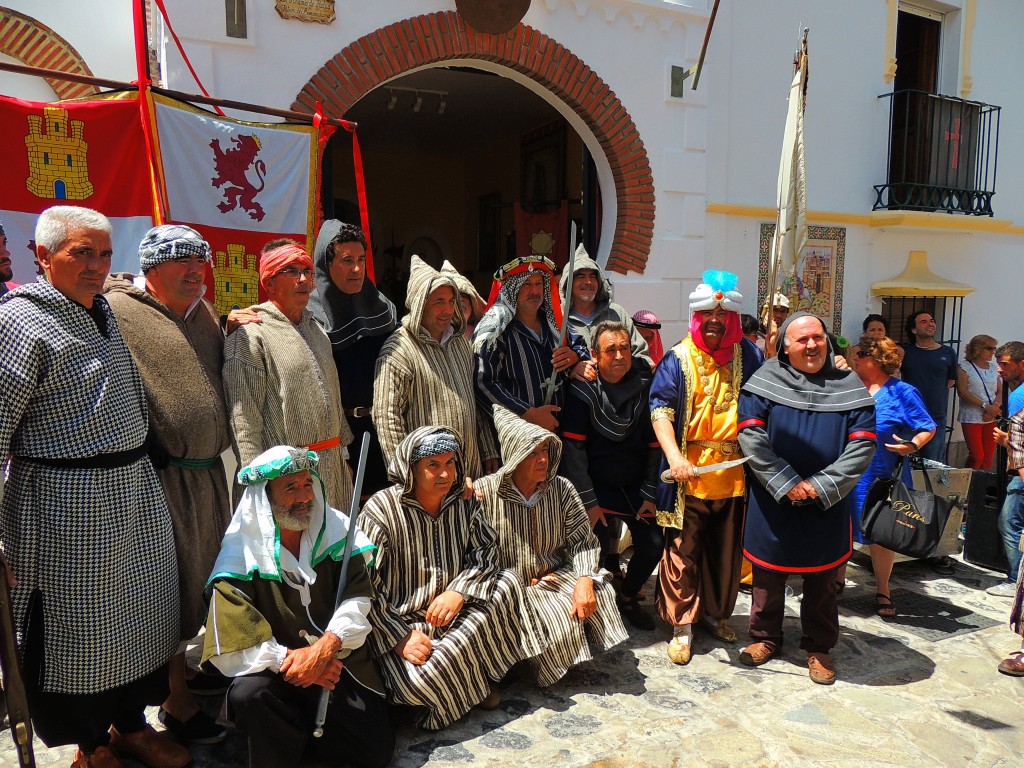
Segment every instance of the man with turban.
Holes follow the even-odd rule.
[[[369,573],[375,549],[364,533],[325,501],[316,453],[302,448],[275,445],[238,471],[238,481],[245,489],[226,532],[207,587],[209,607],[201,662],[232,678],[221,718],[247,733],[250,768],[281,768],[298,764],[309,748],[337,762],[372,767],[388,765],[394,750],[394,738],[379,676],[366,647],[372,592]],[[322,739],[311,739],[322,687],[333,692]],[[335,603],[340,579],[345,579],[343,593]],[[344,564],[346,544],[350,550],[348,565]]]
[[[352,495],[352,476],[346,462],[347,448],[353,438],[341,403],[339,379],[328,336],[306,308],[314,282],[314,263],[299,245],[285,244],[262,254],[259,267],[260,282],[270,300],[254,306],[262,322],[244,325],[226,338],[223,374],[228,410],[240,464],[248,463],[273,445],[300,445],[320,454],[320,475],[325,483],[328,504],[347,510]]]
[[[610,574],[599,567],[600,546],[579,496],[568,479],[555,475],[562,451],[562,441],[548,430],[525,421],[501,406],[494,406],[495,424],[501,447],[503,468],[475,483],[488,521],[498,536],[498,566],[515,571],[527,592],[527,602],[535,637],[543,651],[537,656],[539,685],[546,687],[560,680],[570,668],[593,658],[590,643],[600,652],[625,640],[627,635],[616,607]]]
[[[739,313],[743,296],[735,290],[738,277],[730,273],[709,270],[689,298],[691,315],[689,335],[667,352],[657,369],[651,388],[650,404],[655,433],[664,454],[660,472],[669,472],[672,480],[659,482],[656,498],[658,523],[665,528],[665,547],[659,572],[658,608],[662,618],[674,628],[668,647],[669,659],[678,664],[688,664],[692,653],[692,625],[703,617],[711,634],[723,642],[734,643],[737,635],[728,622],[738,595],[741,558],[740,538],[743,524],[744,472],[742,465],[704,473],[699,469],[741,457],[737,437],[737,405],[741,385],[759,366],[755,346],[743,337]]]
[[[637,331],[647,344],[652,363],[656,367],[664,357],[664,347],[660,332],[662,325],[658,317],[652,310],[642,309],[634,313],[632,318]]]
[[[557,414],[563,401],[561,387],[557,387],[550,403],[546,403],[544,388],[553,371],[558,371],[563,381],[575,370],[582,376],[589,357],[586,343],[579,335],[569,331],[565,346],[558,346],[562,318],[561,305],[552,289],[554,264],[544,256],[519,257],[501,267],[495,276],[500,286],[496,299],[479,323],[474,334],[473,343],[476,360],[476,380],[477,398],[483,408],[488,411],[495,405],[501,405],[527,421],[552,431],[558,428]]]
[[[408,311],[400,326],[384,344],[377,362],[372,413],[385,458],[389,463],[394,461],[398,446],[407,435],[421,426],[445,426],[465,436],[463,471],[471,478],[482,476],[484,460],[492,461],[495,470],[498,453],[488,418],[481,416],[474,395],[472,346],[461,332],[465,321],[459,302],[457,285],[448,273],[439,272],[414,254],[411,260],[406,304]]]
[[[742,663],[754,666],[766,663],[781,651],[786,580],[794,572],[804,579],[800,608],[803,636],[799,647],[806,651],[810,678],[817,684],[832,684],[836,676],[829,652],[839,638],[836,586],[837,568],[847,562],[852,550],[852,523],[848,500],[871,460],[876,448],[874,401],[854,372],[836,368],[824,323],[816,316],[801,312],[791,315],[781,326],[775,354],[743,386],[739,407],[739,441],[753,477],[744,531],[744,555],[754,565],[749,645],[739,654]]]
[[[379,662],[392,703],[420,707],[416,723],[431,730],[442,729],[477,705],[493,709],[501,700],[492,688],[516,662],[539,652],[532,632],[522,630],[520,624],[530,619],[524,608],[524,593],[515,572],[499,570],[496,538],[475,497],[467,500],[462,492],[464,475],[462,441],[455,433],[443,427],[423,426],[411,432],[399,445],[389,468],[394,485],[374,495],[367,503],[359,522],[377,548],[375,565],[371,573],[375,594],[370,643]]]
[[[386,464],[372,419],[375,367],[381,348],[397,325],[396,308],[367,275],[367,242],[363,231],[357,226],[332,219],[322,223],[314,250],[316,268],[314,288],[309,301],[309,310],[327,334],[336,368],[344,374],[338,377],[341,401],[345,404],[345,416],[353,434],[353,443],[360,446],[364,433],[371,437],[362,491],[364,498],[387,486]],[[354,465],[354,457],[349,456],[349,463]]]
[[[185,684],[184,643],[197,635],[207,611],[202,594],[232,510],[221,454],[231,446],[222,379],[224,337],[216,309],[203,298],[211,248],[199,233],[188,226],[173,224],[154,227],[144,236],[139,249],[141,276],[124,273],[109,276],[104,292],[141,375],[149,412],[149,439],[159,453],[155,462],[173,523],[181,608],[181,652],[171,658],[170,694],[158,714],[165,726],[182,740],[209,744],[224,739],[225,731],[196,706]]]

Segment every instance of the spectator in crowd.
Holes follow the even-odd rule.
[[[369,768],[388,765],[395,745],[380,678],[366,646],[372,591],[368,569],[375,548],[358,526],[350,526],[347,516],[326,503],[315,452],[288,446],[273,446],[240,469],[237,480],[245,488],[226,533],[207,588],[209,607],[201,663],[233,679],[224,702],[224,717],[247,735],[250,768],[277,768],[299,764],[304,754],[314,752]],[[322,739],[312,739],[314,719],[323,687],[333,692]],[[350,559],[343,574],[347,537],[353,536]],[[339,581],[346,580],[341,597],[336,604]]]
[[[875,313],[867,315],[864,319],[862,326],[863,336],[876,339],[880,338],[889,337],[889,327],[888,322],[882,315]],[[859,350],[859,345],[852,345],[848,351],[848,358],[856,370],[857,353]],[[902,347],[897,346],[899,362],[901,366],[905,354]],[[899,375],[898,369],[894,375]]]
[[[648,630],[655,628],[654,619],[639,604],[638,595],[660,560],[664,542],[660,527],[656,523],[654,497],[661,452],[650,421],[649,394],[652,375],[647,367],[636,368],[632,365],[630,336],[627,327],[617,321],[603,321],[594,326],[592,352],[599,374],[595,381],[574,380],[570,383],[562,418],[563,454],[558,473],[569,479],[578,492],[603,552],[609,552],[609,518],[617,517],[625,523],[631,534],[633,553],[619,588],[618,603],[623,616],[636,628]],[[618,554],[610,567],[606,554],[605,565],[614,575],[619,573]]]
[[[1003,390],[1006,401],[1005,417],[1011,417],[1018,411],[1024,408],[1024,387],[1019,386],[1024,382],[1024,342],[1016,341],[1011,341],[1001,345],[996,352],[997,370],[1003,383]]]
[[[1010,504],[1010,515],[1000,514],[1000,528],[1007,549],[1011,576],[1017,571],[1016,582],[1008,581],[998,593],[989,588],[988,593],[1013,598],[1010,616],[1011,627],[1023,637],[1020,650],[1011,654],[998,665],[998,671],[1009,676],[1024,676],[1024,586],[1020,574],[1021,551],[1024,546],[1024,535],[1019,528],[1016,552],[1010,553],[1010,529],[1004,522],[1004,517],[1013,518],[1019,524],[1024,518],[1024,455],[1024,409],[1020,409],[1010,418],[1006,437],[1010,470],[1013,476],[1003,509],[1004,514]]]
[[[936,424],[936,437],[929,442],[921,454],[925,458],[944,463],[946,443],[946,428],[949,391],[956,383],[958,376],[957,355],[952,348],[941,344],[935,339],[936,323],[930,312],[921,309],[911,314],[906,320],[906,332],[912,342],[902,346],[905,353],[901,369],[902,379],[918,389],[929,412]]]
[[[974,337],[968,342],[964,355],[964,362],[958,369],[957,391],[960,401],[959,419],[968,451],[966,468],[988,470],[992,468],[995,449],[994,426],[998,417],[1002,415],[1002,382],[993,360],[997,347],[996,340],[990,336],[982,334]]]
[[[375,367],[381,348],[397,325],[397,313],[393,304],[366,275],[367,260],[365,235],[359,227],[332,219],[324,222],[320,229],[314,250],[316,269],[314,289],[309,300],[309,309],[327,335],[335,367],[342,373],[338,378],[341,402],[345,404],[344,416],[353,434],[353,444],[361,445],[363,435],[369,432],[371,439],[362,492],[364,498],[387,486],[386,466],[372,418]],[[349,465],[354,467],[356,457],[349,456]]]
[[[7,236],[1,220],[0,223],[0,296],[2,296],[11,290],[19,286],[12,282],[13,274],[11,255],[7,247]]]
[[[894,377],[899,367],[898,346],[888,337],[874,338],[864,336],[858,345],[857,374],[875,402],[876,450],[868,469],[860,479],[852,495],[853,535],[855,541],[869,545],[876,586],[876,612],[883,618],[892,618],[898,614],[891,596],[889,581],[894,563],[895,553],[869,540],[860,530],[862,508],[870,486],[876,479],[890,477],[898,459],[920,450],[935,434],[935,425],[916,388]],[[908,487],[913,488],[910,462],[903,461],[902,480]],[[845,564],[838,569],[837,590],[845,585]]]
[[[306,308],[313,286],[314,264],[303,248],[288,243],[264,254],[260,261],[260,282],[270,300],[252,307],[263,318],[261,323],[244,325],[230,335],[225,343],[223,377],[229,416],[240,463],[245,465],[274,445],[299,445],[315,451],[320,455],[320,475],[326,487],[328,505],[347,509],[352,495],[352,476],[345,460],[352,435],[343,411],[338,376],[327,335]]]
[[[415,255],[411,259],[406,305],[408,312],[400,326],[383,345],[377,363],[374,387],[372,414],[385,459],[389,464],[394,460],[398,446],[407,435],[421,426],[445,426],[464,436],[462,474],[474,479],[483,475],[485,459],[491,472],[497,469],[498,450],[488,418],[478,412],[473,380],[473,355],[471,343],[462,333],[464,319],[458,298],[458,289],[450,274],[439,272]]]
[[[531,256],[514,260],[503,266],[495,276],[501,283],[497,299],[481,320],[474,335],[477,400],[486,411],[496,404],[501,405],[526,420],[553,432],[558,429],[557,413],[563,401],[562,384],[574,372],[594,378],[597,372],[590,370],[587,346],[583,338],[570,330],[566,337],[566,345],[559,346],[562,316],[560,303],[552,288],[554,264],[546,258]],[[560,375],[551,401],[546,403],[545,386],[554,371]]]
[[[119,756],[177,768],[192,762],[188,750],[146,725],[145,708],[167,698],[168,663],[179,642],[179,594],[172,525],[160,483],[145,449],[149,418],[143,382],[107,301],[100,295],[112,261],[111,223],[104,215],[87,208],[56,205],[40,214],[35,229],[36,254],[45,276],[0,297],[0,336],[5,340],[0,371],[0,456],[12,456],[0,506],[3,552],[16,578],[11,609],[22,622],[21,651],[34,731],[47,746],[78,744],[73,766],[121,766]]]
[[[359,522],[378,549],[371,577],[374,587],[373,632],[369,640],[381,667],[391,703],[418,707],[417,724],[431,730],[440,730],[476,706],[493,710],[501,701],[494,687],[515,663],[539,652],[534,632],[520,626],[531,618],[525,609],[523,588],[514,572],[499,569],[495,532],[485,520],[477,498],[465,499],[462,490],[464,471],[461,438],[444,427],[423,426],[410,432],[398,446],[389,468],[393,485],[375,494],[367,503]]]
[[[662,326],[656,314],[652,310],[642,309],[635,312],[632,318],[637,331],[647,344],[649,356],[654,367],[659,364],[664,355],[664,348],[660,332]]]
[[[1006,490],[1006,494],[998,519],[998,526],[1003,542],[1008,564],[1007,580],[986,589],[988,594],[1003,597],[1014,597],[1016,593],[1016,584],[1021,567],[1021,552],[1019,546],[1024,536],[1024,480],[1020,470],[1024,463],[1024,431],[1019,417],[1024,411],[1024,387],[1020,386],[1024,378],[1024,342],[1011,341],[1002,345],[996,352],[999,374],[1009,395],[1005,398],[1010,427],[1006,431],[994,429],[994,438],[998,444],[1006,448],[1010,478]]]
[[[782,644],[786,581],[792,572],[802,575],[803,595],[800,606],[803,635],[800,646],[805,652],[812,682],[832,685],[836,675],[830,652],[840,637],[835,583],[838,567],[847,561],[852,551],[850,495],[874,455],[876,442],[873,399],[853,372],[835,369],[824,323],[812,314],[796,313],[783,324],[776,353],[744,385],[739,407],[739,442],[753,476],[744,531],[744,555],[754,564],[750,633],[753,642],[740,653],[740,662],[756,667],[777,656]]]
[[[539,685],[546,688],[561,679],[570,668],[592,658],[591,644],[600,652],[625,640],[627,635],[615,606],[609,573],[599,568],[600,546],[592,530],[583,503],[569,481],[555,474],[562,452],[561,440],[549,431],[524,420],[502,406],[494,406],[494,418],[502,453],[503,468],[476,483],[488,523],[497,533],[499,566],[514,571],[527,591],[527,607],[534,622],[535,640],[541,651],[537,657]]]
[[[786,295],[777,291],[774,295],[772,305],[772,318],[776,324],[776,328],[779,329],[789,316],[790,312],[790,302]]]
[[[623,324],[627,329],[630,338],[632,357],[635,363],[652,368],[647,342],[637,329],[632,319],[621,306],[613,302],[613,290],[611,282],[598,263],[591,258],[581,243],[575,253],[572,276],[565,270],[559,280],[559,292],[569,320],[570,328],[583,338],[589,348],[593,348],[592,330],[602,321],[614,321]]]
[[[745,477],[742,465],[704,472],[706,466],[739,459],[737,407],[740,387],[761,364],[756,347],[743,337],[739,312],[743,296],[736,290],[737,276],[731,273],[709,270],[689,298],[690,334],[668,352],[655,373],[650,400],[652,425],[664,455],[660,471],[670,473],[671,480],[659,482],[656,501],[658,523],[665,528],[665,547],[659,572],[658,608],[663,620],[674,628],[667,650],[670,659],[677,664],[688,664],[692,654],[693,624],[703,618],[709,633],[723,642],[734,643],[738,637],[729,622],[739,592]]]
[[[445,260],[440,271],[454,281],[458,291],[458,297],[465,325],[464,335],[467,339],[471,339],[477,325],[485,312],[486,305],[472,281],[456,270],[454,266],[449,261]]]

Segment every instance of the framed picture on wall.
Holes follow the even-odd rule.
[[[804,311],[820,316],[833,334],[841,335],[846,237],[846,227],[808,226],[808,240],[801,252],[794,275],[785,278],[779,290],[789,298],[791,312]],[[760,227],[759,250],[758,306],[762,308],[767,300],[771,250],[775,231],[775,223],[762,223]]]
[[[525,208],[537,210],[549,207],[557,207],[566,196],[566,143],[565,124],[558,122],[523,136],[521,148],[521,181],[520,204]]]

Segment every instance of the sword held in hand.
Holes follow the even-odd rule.
[[[367,431],[363,436],[360,448],[359,461],[354,482],[346,539],[338,582],[335,601],[335,611],[339,607],[344,597],[344,593],[347,583],[347,573],[354,541],[361,493],[368,456],[370,435]],[[314,738],[321,738],[324,734],[324,730],[331,691],[323,687],[319,699],[313,734]]]
[[[712,464],[701,466],[694,466],[694,473],[698,476],[704,474],[720,471],[741,465],[748,461],[750,457],[746,456],[741,458]],[[674,482],[671,474],[671,470],[666,470],[660,475],[661,482],[670,483]]]
[[[3,672],[4,695],[6,699],[10,728],[20,768],[36,768],[32,746],[33,734],[24,679],[22,674],[16,639],[16,627],[11,606],[10,585],[6,561],[0,560],[0,666]]]
[[[571,306],[572,283],[574,268],[577,235],[576,224],[572,221],[568,267],[569,276],[567,296],[565,298],[565,303],[562,307],[563,318],[559,341],[555,349],[561,348],[565,343],[569,322],[569,313]],[[544,405],[551,405],[557,386],[558,371],[554,369],[544,385]]]

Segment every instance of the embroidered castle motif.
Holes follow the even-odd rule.
[[[88,144],[83,140],[84,122],[79,120],[68,120],[68,111],[59,107],[44,107],[44,115],[28,115],[29,133],[25,136],[30,172],[26,184],[27,189],[40,198],[64,200],[82,200],[91,196],[95,190],[88,176],[87,156]]]

